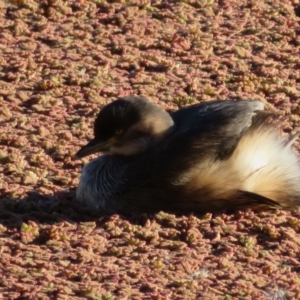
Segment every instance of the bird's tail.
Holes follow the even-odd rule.
[[[250,208],[257,210],[269,208],[281,208],[290,209],[300,204],[300,171],[299,158],[291,147],[300,134],[294,135],[291,139],[287,140],[279,135],[279,134],[263,115],[259,115],[253,119],[253,124],[243,136],[231,156],[227,159],[202,163],[186,174],[186,176],[181,177],[181,184],[186,185],[187,189],[190,193],[188,197],[193,198],[190,204],[197,210],[235,209]]]
[[[228,163],[237,174],[240,174],[240,190],[246,191],[260,195],[270,199],[276,202],[286,209],[300,204],[300,166],[298,157],[291,147],[299,135],[295,135],[288,140],[280,136],[273,126],[259,120],[259,115],[257,120],[253,119],[253,124],[245,135],[241,139],[233,154],[230,158]]]

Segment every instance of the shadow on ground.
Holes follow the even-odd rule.
[[[67,191],[67,190],[57,192],[54,194],[42,194],[34,190],[27,192],[27,195],[22,198],[15,198],[7,196],[0,196],[0,224],[8,228],[15,228],[19,229],[22,224],[30,221],[41,224],[50,225],[66,221],[71,223],[90,222],[96,222],[99,227],[108,220],[110,220],[112,216],[105,213],[104,211],[91,209],[80,204],[76,201],[75,194],[75,189]],[[147,213],[131,216],[117,216],[120,218],[128,221],[134,225],[144,225],[146,221],[155,218],[155,214],[145,214]]]
[[[105,218],[104,212],[91,210],[80,205],[75,201],[75,191],[61,191],[51,195],[50,194],[46,195],[33,191],[28,192],[26,196],[20,199],[2,196],[0,199],[0,224],[10,227],[18,227],[24,222],[32,221],[44,224],[51,224],[62,221],[75,222],[93,221]]]

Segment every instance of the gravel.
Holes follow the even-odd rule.
[[[249,211],[229,215],[179,216],[163,213],[138,216],[128,219],[116,215],[108,217],[79,207],[73,200],[81,169],[91,158],[75,161],[71,158],[92,135],[92,124],[99,109],[117,97],[133,94],[145,96],[162,107],[170,110],[202,101],[231,98],[246,99],[259,99],[268,104],[268,108],[281,116],[283,135],[299,132],[300,66],[300,4],[298,0],[276,0],[272,1],[196,0],[170,1],[152,0],[73,0],[13,0],[0,2],[0,269],[0,293],[3,299],[257,299],[300,299],[300,209],[290,212],[281,211],[257,213]],[[295,142],[297,152],[300,145]]]

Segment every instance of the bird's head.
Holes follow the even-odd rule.
[[[158,106],[154,104],[142,97],[135,97],[131,96],[118,99],[107,105],[102,108],[97,117],[94,124],[94,139],[80,149],[74,157],[81,158],[97,152],[101,152],[112,155],[131,155],[143,152],[153,143],[166,135],[167,132],[171,129],[174,124],[173,120],[170,115]]]

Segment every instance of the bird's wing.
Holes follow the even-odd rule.
[[[234,149],[238,141],[242,135],[252,124],[252,119],[260,111],[264,111],[264,104],[258,100],[246,101],[232,101],[215,101],[196,105],[185,108],[171,114],[175,124],[175,130],[165,142],[165,147],[169,149],[174,147],[185,148],[185,146],[193,146],[192,149],[196,147],[200,155],[203,150],[203,154],[210,153],[216,153],[221,156],[225,156],[231,153]]]

